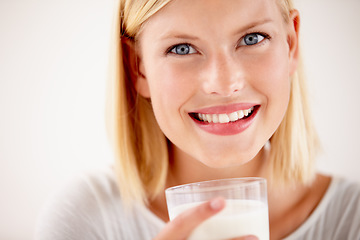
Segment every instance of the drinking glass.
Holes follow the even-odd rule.
[[[253,235],[257,236],[259,240],[269,240],[269,225],[266,180],[262,178],[232,178],[230,179],[225,179],[199,182],[176,186],[166,189],[166,198],[170,220],[174,219],[180,213],[188,209],[219,196],[224,198],[226,202],[225,208],[215,215],[206,220],[197,227],[192,233],[189,240],[213,240],[228,239],[248,235]]]

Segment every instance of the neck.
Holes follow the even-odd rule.
[[[268,181],[268,201],[270,229],[271,239],[281,239],[288,235],[302,224],[316,207],[325,193],[331,178],[318,175],[315,181],[309,186],[305,186],[301,184],[280,188]],[[268,179],[270,175],[266,169],[270,169],[269,164],[269,149],[263,148],[256,157],[247,163],[240,166],[234,166],[226,168],[217,169],[208,167],[187,155],[184,155],[179,149],[172,149],[170,163],[169,172],[166,187],[194,182],[218,179],[226,178],[247,177],[262,177]],[[166,222],[169,221],[166,203],[164,192],[150,202],[149,209]]]
[[[186,154],[179,149],[173,146],[169,152],[170,162],[167,180],[165,188],[188,183],[227,178],[254,177],[259,177],[268,178],[268,173],[269,165],[268,160],[269,150],[265,147],[256,155],[254,159],[245,164],[238,166],[233,166],[225,168],[212,168],[203,164],[199,161]],[[150,201],[149,209],[166,222],[168,221],[168,215],[165,197],[165,192],[161,193],[155,199]]]
[[[176,147],[172,147],[170,154],[170,162],[168,178],[167,183],[167,187],[183,184],[194,182],[205,181],[209,180],[229,178],[252,177],[259,177],[268,178],[269,174],[268,173],[269,166],[268,160],[269,150],[265,147],[261,149],[254,159],[242,165],[235,166],[231,166],[224,168],[212,168],[205,165],[199,161],[186,154]]]

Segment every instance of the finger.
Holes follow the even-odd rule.
[[[256,236],[252,235],[247,235],[249,236],[244,236],[236,238],[229,239],[232,240],[259,240]]]
[[[225,205],[225,200],[222,198],[216,198],[212,200],[204,203],[194,208],[188,210],[178,215],[175,219],[168,223],[160,234],[156,238],[156,240],[169,239],[177,239],[181,240],[186,239],[197,226],[210,217],[214,215],[223,209]]]

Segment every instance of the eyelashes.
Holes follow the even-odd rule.
[[[254,46],[259,45],[266,40],[272,39],[271,38],[268,34],[261,32],[252,32],[254,33],[249,33],[244,35],[239,41],[237,45],[237,48],[245,46],[246,47],[250,47]],[[166,50],[166,54],[173,54],[181,56],[199,53],[196,49],[192,44],[188,43],[181,43],[179,44],[173,45]]]
[[[192,45],[187,43],[183,43],[171,47],[167,52],[168,53],[173,53],[179,55],[185,55],[197,53],[196,49],[195,48],[191,46]]]
[[[242,38],[241,39],[238,45],[239,46],[250,46],[254,45],[259,44],[265,40],[268,39],[270,39],[270,37],[268,34],[264,33],[261,33],[257,32],[255,33],[251,33],[247,34]]]

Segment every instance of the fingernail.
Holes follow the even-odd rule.
[[[211,199],[210,205],[211,209],[216,210],[214,211],[219,210],[223,208],[225,201],[224,203],[224,199],[219,197],[220,198],[216,198],[212,200]]]
[[[255,236],[251,235],[247,236],[246,236],[242,239],[245,240],[257,240],[259,239]]]

